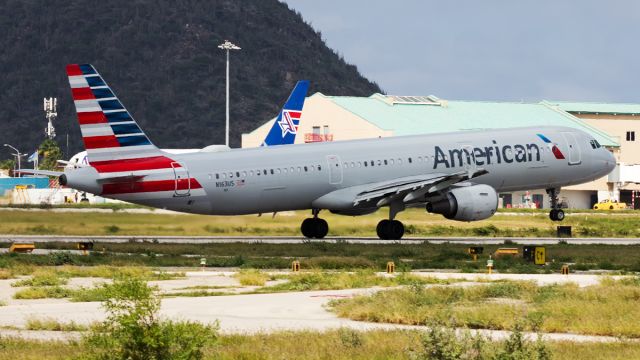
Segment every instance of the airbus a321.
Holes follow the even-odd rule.
[[[327,222],[319,217],[321,210],[343,215],[354,216],[372,213],[382,207],[389,208],[388,216],[377,224],[377,235],[383,239],[400,239],[404,233],[404,225],[394,217],[409,206],[425,206],[426,210],[460,222],[487,219],[495,213],[498,205],[498,193],[543,188],[551,195],[550,219],[558,221],[565,217],[558,205],[558,194],[561,187],[592,181],[611,172],[616,163],[612,154],[588,134],[578,129],[552,126],[469,131],[431,135],[405,136],[325,143],[211,151],[170,154],[156,147],[145,134],[93,66],[67,65],[67,72],[90,166],[67,169],[63,172],[38,172],[57,177],[62,185],[110,198],[188,213],[223,215],[236,215],[310,209],[312,216],[302,222],[301,233],[308,238],[325,238],[329,229]],[[286,118],[279,130],[283,136],[294,130]]]

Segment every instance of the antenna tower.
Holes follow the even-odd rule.
[[[43,106],[46,118],[48,122],[47,126],[45,129],[45,133],[48,139],[52,139],[56,137],[55,129],[53,125],[53,121],[57,116],[57,98],[44,98],[43,102]]]

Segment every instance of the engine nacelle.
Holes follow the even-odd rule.
[[[498,203],[498,195],[495,190],[490,186],[481,184],[454,188],[444,195],[444,196],[431,202],[427,203],[426,210],[431,213],[441,214],[448,219],[463,221],[473,221],[482,220],[490,217],[496,212]]]
[[[59,179],[60,184],[77,190],[84,191],[97,195],[102,194],[102,185],[98,183],[99,175],[95,168],[90,166],[86,166],[66,171]]]

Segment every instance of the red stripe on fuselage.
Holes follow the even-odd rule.
[[[101,112],[79,112],[81,113],[77,113],[78,117],[79,124],[81,125],[94,124],[103,123],[107,123],[108,121],[104,114]]]
[[[176,181],[172,179],[170,180],[144,181],[140,182],[122,183],[104,184],[102,195],[108,195],[124,194],[135,193],[143,193],[165,191],[176,191]],[[198,189],[203,188],[196,179],[192,178],[190,179],[179,179],[177,185],[177,190]]]
[[[151,170],[160,169],[172,169],[172,163],[175,163],[173,167],[181,167],[180,165],[170,158],[163,156],[156,156],[154,157],[128,159],[114,160],[98,161],[89,163],[100,173],[121,172],[130,171]]]
[[[87,88],[72,88],[72,95],[74,100],[84,100],[95,99],[94,95],[89,87],[85,87]]]
[[[72,76],[83,75],[83,74],[78,64],[70,64],[66,66],[66,71],[68,76]]]
[[[104,148],[121,147],[117,139],[114,135],[107,135],[105,136],[99,136],[83,137],[84,142],[86,150],[93,149]]]

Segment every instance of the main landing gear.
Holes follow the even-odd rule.
[[[384,219],[379,222],[376,228],[377,234],[380,239],[385,240],[399,240],[403,237],[405,230],[403,223],[399,221],[394,219],[398,212],[404,210],[404,203],[392,203],[389,207],[389,219]]]
[[[301,231],[303,235],[308,238],[312,238],[321,239],[327,235],[328,231],[328,223],[324,219],[318,218],[319,209],[312,209],[313,218],[308,218],[303,221],[301,225]]]
[[[551,210],[549,216],[552,221],[560,221],[564,220],[565,216],[564,211],[560,208],[559,203],[558,194],[559,196],[560,189],[556,188],[546,189],[548,195],[550,196]]]

